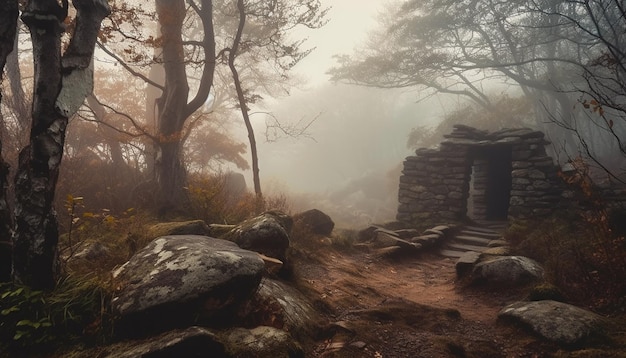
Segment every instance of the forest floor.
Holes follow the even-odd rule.
[[[626,357],[626,353],[615,347],[576,351],[563,350],[554,344],[540,340],[522,327],[498,321],[497,314],[507,304],[523,299],[527,293],[523,290],[497,290],[492,287],[467,287],[456,281],[455,260],[432,254],[392,259],[377,257],[372,253],[352,248],[341,249],[330,245],[308,243],[305,248],[296,248],[293,259],[295,275],[315,302],[326,309],[327,317],[331,323],[326,329],[326,336],[305,347],[307,357],[569,357]]]

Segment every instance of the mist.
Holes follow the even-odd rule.
[[[326,25],[320,29],[295,31],[295,35],[307,38],[306,46],[315,49],[293,69],[298,85],[285,96],[266,100],[262,111],[252,117],[258,144],[261,182],[265,193],[273,194],[286,193],[290,200],[291,210],[304,210],[315,205],[335,216],[340,224],[352,227],[393,220],[397,204],[397,188],[401,162],[413,152],[407,146],[408,133],[416,126],[434,127],[445,109],[441,99],[435,98],[428,101],[418,101],[419,96],[414,90],[373,88],[331,82],[327,70],[336,63],[334,56],[351,52],[367,41],[368,35],[378,24],[378,16],[386,2],[339,1],[325,0],[324,5],[331,7]],[[238,131],[238,138],[245,142],[247,133],[241,124]],[[248,184],[252,183],[252,174],[248,170],[244,175]],[[296,131],[296,135],[285,133],[283,129]]]

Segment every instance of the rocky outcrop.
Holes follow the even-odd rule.
[[[159,237],[135,254],[130,260],[112,273],[118,289],[112,301],[113,312],[131,326],[140,325],[148,330],[183,324],[200,314],[205,317],[210,317],[242,302],[251,296],[259,285],[264,267],[264,263],[257,253],[239,248],[232,242],[203,236],[187,235]]]
[[[567,304],[560,302],[548,300],[543,301],[519,302],[510,305],[501,310],[498,316],[501,319],[522,323],[528,326],[537,334],[548,340],[558,343],[565,346],[572,346],[586,344],[597,339],[602,339],[604,335],[605,322],[602,317],[592,312]]]
[[[530,216],[545,215],[552,211],[561,198],[561,187],[557,175],[557,168],[545,150],[546,141],[543,133],[526,128],[518,129],[505,129],[491,133],[462,125],[455,125],[452,133],[447,136],[437,149],[418,149],[415,156],[406,157],[399,185],[399,205],[396,220],[409,223],[417,223],[425,221],[445,221],[463,219],[468,213],[468,204],[472,210],[471,217],[478,219],[488,219],[488,189],[490,166],[496,164],[489,158],[496,153],[506,157],[510,182],[508,205],[508,212],[501,213],[504,217],[508,216],[521,218]]]
[[[333,230],[335,224],[329,216],[323,212],[317,209],[312,209],[294,215],[293,218],[294,222],[294,226],[304,231],[319,235],[330,236]]]
[[[285,262],[286,258],[286,253],[290,243],[290,239],[289,234],[293,225],[293,221],[291,217],[281,212],[271,211],[245,221],[238,225],[220,238],[234,242],[241,248],[261,253],[267,256],[275,258]]]

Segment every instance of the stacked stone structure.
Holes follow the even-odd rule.
[[[491,133],[463,125],[455,125],[452,133],[447,136],[437,149],[418,149],[415,156],[406,157],[399,185],[399,205],[396,220],[411,223],[427,221],[456,220],[469,216],[478,220],[496,220],[511,217],[521,218],[550,214],[561,200],[561,187],[557,172],[558,168],[550,157],[546,155],[544,133],[527,128],[499,130]]]

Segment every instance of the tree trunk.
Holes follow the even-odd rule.
[[[256,215],[264,211],[264,202],[261,189],[259,170],[258,155],[254,131],[249,116],[249,111],[237,69],[236,70],[235,61],[241,40],[246,20],[245,8],[243,0],[238,0],[237,5],[239,13],[239,22],[237,32],[233,42],[232,48],[230,49],[228,63],[232,74],[237,96],[241,111],[247,130],[251,153],[252,165],[253,181],[255,193],[255,207]]]
[[[13,237],[13,277],[16,282],[38,289],[49,289],[55,286],[58,267],[57,247],[58,239],[58,226],[53,203],[63,149],[68,118],[74,114],[82,104],[85,98],[93,89],[93,70],[91,66],[94,48],[101,21],[111,11],[105,0],[87,0],[74,2],[77,13],[75,30],[65,54],[61,57],[61,35],[64,29],[63,22],[67,15],[67,1],[62,7],[54,0],[30,0],[21,17],[29,29],[33,46],[34,78],[32,117],[29,145],[20,152],[18,169],[15,181],[15,213],[16,225]]]
[[[165,86],[161,97],[157,99],[158,115],[157,127],[159,135],[157,145],[156,178],[160,188],[161,197],[159,210],[163,213],[180,208],[185,201],[183,188],[186,184],[186,176],[181,156],[181,144],[182,132],[185,119],[183,109],[186,108],[189,91],[185,70],[184,53],[182,37],[182,27],[186,14],[186,8],[183,0],[156,0],[156,7],[161,27],[163,50],[163,58],[165,73]]]
[[[11,280],[11,258],[12,248],[11,244],[12,228],[12,217],[8,206],[7,197],[9,166],[4,160],[2,154],[2,141],[0,137],[0,282],[5,282]],[[2,81],[5,64],[9,55],[13,49],[17,31],[18,8],[18,4],[17,0],[0,0],[0,85]],[[2,94],[0,90],[0,103],[2,99]]]
[[[214,32],[212,18],[212,0],[201,0],[201,7],[197,7],[194,2],[190,4],[198,14],[202,22],[204,36],[202,41],[202,45],[205,57],[205,63],[196,96],[188,103],[189,91],[185,68],[185,63],[182,33],[182,28],[186,13],[185,1],[181,0],[156,0],[156,9],[159,21],[161,34],[163,67],[165,74],[164,86],[161,97],[157,99],[157,119],[158,143],[156,143],[155,175],[159,188],[159,198],[160,206],[159,210],[162,215],[182,209],[187,200],[185,189],[186,183],[186,172],[182,159],[182,134],[185,121],[201,106],[205,103],[212,85],[215,65],[215,49]]]

